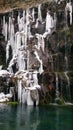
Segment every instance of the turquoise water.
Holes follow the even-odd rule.
[[[0,130],[73,130],[73,107],[63,107],[49,106],[33,107],[29,107],[21,105],[16,106],[12,106],[3,104],[0,104]]]

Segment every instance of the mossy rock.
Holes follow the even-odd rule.
[[[63,98],[59,97],[60,98],[56,98],[55,101],[58,105],[64,105],[65,103]]]

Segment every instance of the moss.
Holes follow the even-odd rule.
[[[57,104],[60,105],[64,105],[65,103],[63,98],[61,97],[59,97],[56,101]]]
[[[7,102],[7,104],[12,105],[18,105],[20,103],[16,102]]]

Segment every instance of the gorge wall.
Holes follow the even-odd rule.
[[[73,102],[73,48],[73,4],[72,2],[63,0],[64,1],[58,2],[60,1],[56,2],[55,1],[51,2],[45,2],[36,6],[34,6],[25,10],[22,8],[13,9],[13,10],[3,13],[0,14],[0,49],[0,63],[1,71],[6,69],[8,73],[4,75],[3,72],[0,76],[0,92],[4,92],[6,94],[10,91],[10,87],[14,87],[13,94],[13,100],[18,100],[19,102],[26,103],[26,98],[28,99],[27,104],[29,105],[33,105],[32,100],[35,102],[37,99],[37,104],[48,104],[52,102],[62,103],[65,102]],[[28,93],[28,90],[30,90],[30,93]],[[26,96],[30,94],[30,97]]]

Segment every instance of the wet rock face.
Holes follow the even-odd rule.
[[[72,79],[73,67],[73,50],[72,52],[73,46],[72,36],[73,30],[73,23],[70,22],[73,20],[73,16],[71,10],[65,9],[67,5],[71,9],[72,5],[66,4],[66,1],[62,1],[61,3],[57,2],[59,3],[51,2],[52,3],[47,2],[43,4],[41,4],[36,7],[25,10],[21,9],[17,9],[7,13],[3,14],[0,15],[1,19],[0,20],[1,29],[0,38],[1,43],[0,44],[1,49],[0,52],[0,60],[1,60],[0,64],[6,65],[7,69],[16,76],[15,75],[17,71],[28,71],[33,73],[36,70],[38,74],[38,83],[41,87],[41,91],[39,91],[40,95],[40,101],[44,103],[54,102],[55,100],[53,99],[60,97],[64,98],[65,101],[69,101],[73,102],[73,89],[72,85],[73,85]],[[21,75],[20,78],[21,84],[23,79],[24,81],[24,75]],[[34,100],[36,93],[31,92]],[[4,25],[7,28],[5,32],[4,31]],[[32,78],[30,79],[33,79],[33,75],[31,76]],[[21,91],[21,87],[20,90],[18,91]],[[6,58],[6,63],[5,61]],[[21,92],[20,95],[21,97]]]

